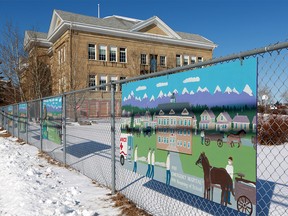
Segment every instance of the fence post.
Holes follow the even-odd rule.
[[[29,116],[29,107],[27,102],[26,105],[27,103],[26,116],[26,141],[28,144],[28,131],[29,127],[28,126],[29,118],[28,114]]]
[[[63,162],[66,167],[66,95],[64,95],[66,94],[62,95],[62,135],[63,151]]]
[[[19,140],[20,136],[20,132],[18,131],[20,131],[19,126],[20,124],[19,125],[20,120],[19,116],[20,118],[19,113],[19,104],[17,104],[17,136]]]
[[[12,106],[12,136],[15,137],[14,131],[15,127],[14,114],[14,106]]]
[[[41,98],[40,100],[40,105],[39,103],[40,109],[40,150],[42,153],[43,149],[43,126],[42,128],[43,124],[43,103]]]
[[[111,192],[113,196],[115,193],[115,161],[116,163],[115,156],[115,84],[113,83],[111,83],[111,159],[112,171],[111,169],[112,180],[111,185],[112,183],[112,190]]]

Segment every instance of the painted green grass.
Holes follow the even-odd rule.
[[[231,148],[227,143],[223,143],[222,148],[218,147],[216,141],[211,141],[210,146],[201,145],[201,139],[199,135],[193,135],[192,150],[192,155],[183,154],[179,153],[180,158],[182,165],[183,173],[203,178],[203,171],[200,167],[195,165],[195,161],[196,162],[201,152],[205,152],[205,153],[209,160],[211,166],[218,167],[226,167],[229,155],[233,157],[234,173],[242,173],[245,174],[245,179],[252,181],[256,181],[256,152],[253,147],[245,146],[243,145],[239,148],[235,147]],[[138,144],[138,157],[147,157],[148,149],[155,149],[155,157],[157,162],[163,162],[165,163],[167,155],[167,151],[163,150],[156,149],[156,135],[154,134],[150,137],[144,137],[142,133],[140,137],[134,136],[134,146]],[[233,176],[237,178],[236,174]]]
[[[48,121],[47,120],[47,124],[48,140],[49,140],[55,143],[60,144],[61,144],[61,138],[58,133],[58,131],[56,127],[56,124],[52,122]]]
[[[216,167],[221,167],[225,168],[227,164],[229,155],[233,158],[234,173],[242,173],[245,174],[245,179],[252,181],[256,181],[256,152],[253,147],[246,146],[242,145],[239,149],[238,146],[231,148],[227,143],[223,143],[222,148],[218,147],[216,141],[211,141],[210,146],[202,145],[200,136],[193,136],[192,151],[192,155],[180,154],[180,157],[182,165],[183,172],[187,174],[193,175],[199,177],[203,177],[203,171],[201,167],[194,165],[199,157],[200,153],[205,152],[206,155],[209,161],[211,166]],[[236,174],[233,176],[237,178]]]

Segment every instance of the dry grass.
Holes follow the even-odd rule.
[[[65,164],[62,163],[58,161],[53,158],[48,154],[42,151],[39,151],[38,155],[40,158],[44,158],[47,162],[53,165],[56,165],[62,167],[66,167]]]
[[[122,215],[131,216],[152,216],[143,210],[137,207],[136,204],[126,198],[123,194],[117,193],[116,196],[113,196],[112,199],[115,203],[115,207],[119,207],[122,211]]]

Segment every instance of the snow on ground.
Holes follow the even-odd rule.
[[[51,215],[59,216],[66,215],[74,216],[111,215],[121,215],[120,209],[113,207],[114,203],[109,195],[110,190],[99,186],[92,183],[91,179],[84,176],[73,170],[69,170],[65,168],[49,164],[45,159],[38,157],[38,148],[27,144],[21,145],[15,142],[16,138],[9,137],[7,138],[0,137],[0,215],[15,216]]]

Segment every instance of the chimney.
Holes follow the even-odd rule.
[[[98,18],[100,18],[100,4],[98,4]]]

